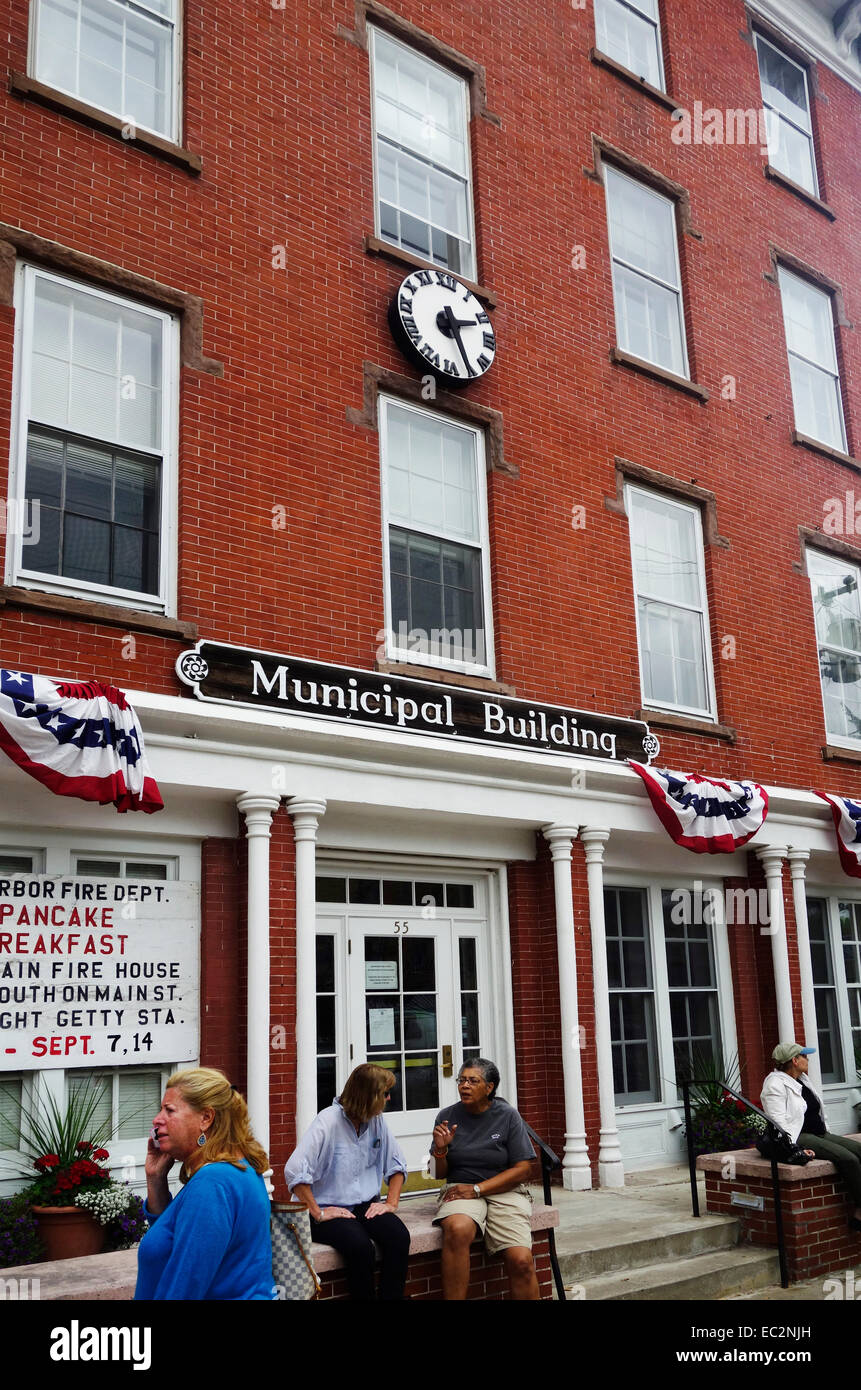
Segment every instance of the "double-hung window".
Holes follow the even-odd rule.
[[[841,452],[847,448],[834,328],[832,295],[780,265],[778,271],[790,372],[796,429],[800,432]]]
[[[658,6],[658,0],[595,0],[596,41],[599,50],[656,88],[664,90],[664,80]]]
[[[676,206],[671,200],[611,166],[604,165],[618,347],[679,376],[688,376],[680,268],[676,232]]]
[[[702,717],[715,718],[701,519],[698,507],[630,485],[627,489],[643,700],[644,704],[671,709]]]
[[[861,597],[859,593],[860,569],[847,560],[812,549],[807,551],[807,566],[811,581],[826,730],[829,737],[856,743],[861,739]]]
[[[469,279],[475,277],[474,241],[468,129],[469,115],[467,82],[372,26],[372,55],[377,231],[380,238]]]
[[[178,140],[177,97],[179,57],[178,30],[178,0],[35,0],[32,72],[36,79],[130,123],[174,141]]]
[[[773,167],[813,195],[818,195],[818,187],[807,76],[805,69],[759,34],[755,38],[763,103],[766,114],[769,160]]]
[[[807,901],[812,970],[814,983],[818,1039],[823,1081],[856,1085],[861,1066],[861,902],[845,898],[825,898],[809,897]]]
[[[20,421],[11,492],[27,521],[11,550],[15,581],[92,598],[107,598],[157,610],[168,606],[174,475],[174,435],[175,325],[167,314],[28,266],[23,276],[21,357],[19,373]]]
[[[387,654],[390,659],[426,663],[480,675],[492,675],[492,642],[483,437],[480,430],[388,398],[380,398],[380,415],[386,579]]]

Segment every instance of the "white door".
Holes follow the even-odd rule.
[[[496,1054],[489,982],[485,883],[446,876],[432,882],[404,877],[374,879],[364,867],[360,874],[318,879],[318,893],[343,893],[343,908],[318,902],[318,1104],[328,1104],[353,1067],[367,1060],[392,1070],[397,1082],[385,1112],[389,1125],[403,1147],[411,1170],[421,1170],[428,1148],[437,1110],[457,1100],[455,1077],[464,1059]],[[377,902],[356,902],[360,896],[377,898]]]

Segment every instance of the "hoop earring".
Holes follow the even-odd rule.
[[[198,1138],[197,1142],[197,1146],[202,1148],[207,1142],[205,1133],[201,1132]]]

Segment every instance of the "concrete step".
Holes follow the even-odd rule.
[[[607,1220],[599,1230],[560,1229],[555,1239],[563,1279],[576,1283],[601,1275],[635,1269],[736,1247],[739,1235],[739,1222],[733,1217],[703,1216],[674,1221],[653,1217],[647,1230],[639,1223]]]
[[[708,1301],[769,1286],[780,1280],[777,1252],[769,1249],[748,1247],[736,1248],[713,1251],[676,1260],[670,1259],[624,1271],[616,1271],[578,1281],[567,1289],[569,1298],[585,1298],[585,1302],[600,1301]]]

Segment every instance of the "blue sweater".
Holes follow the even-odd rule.
[[[139,1245],[138,1272],[135,1300],[271,1300],[274,1295],[270,1225],[270,1199],[263,1180],[247,1162],[244,1170],[223,1161],[203,1165],[156,1218],[145,1205],[145,1214],[151,1225]]]

